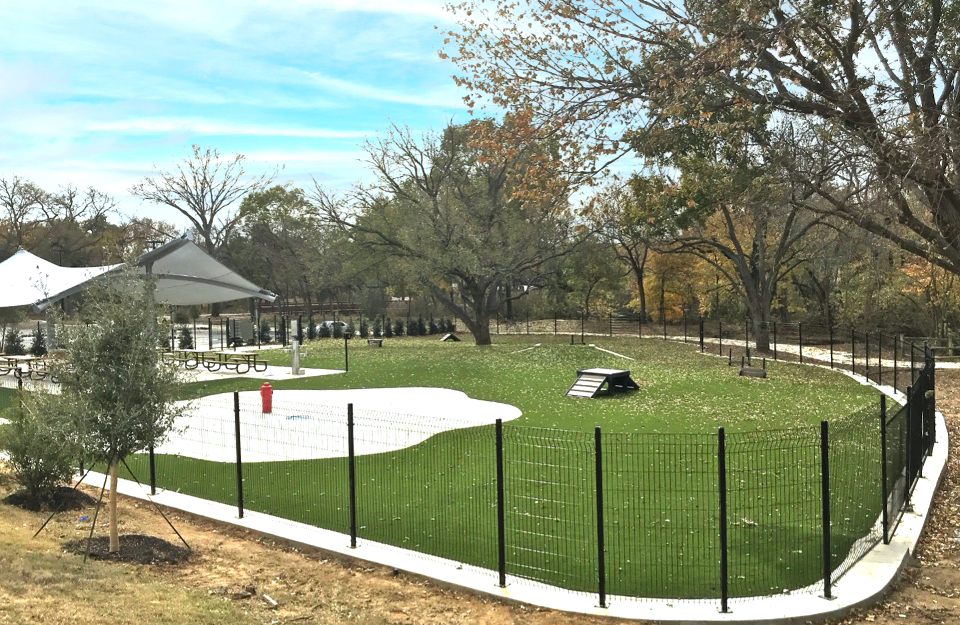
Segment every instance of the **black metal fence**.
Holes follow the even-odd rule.
[[[286,401],[275,395],[273,413],[263,413],[256,393],[199,399],[183,432],[155,453],[134,458],[133,471],[152,476],[152,485],[238,506],[238,515],[254,510],[348,534],[352,545],[367,539],[487,569],[498,584],[536,582],[597,595],[602,606],[611,596],[718,600],[725,611],[731,599],[778,594],[786,590],[831,595],[833,582],[875,544],[893,535],[934,441],[933,358],[915,362],[916,368],[899,371],[908,385],[906,406],[888,412],[886,402],[822,427],[760,432],[701,434],[574,432],[526,427],[510,423],[481,425],[455,419],[435,419]],[[878,357],[873,367],[862,359],[861,370],[881,379],[897,370],[879,362],[895,358],[893,351]],[[699,328],[693,339],[717,348]],[[799,341],[791,353],[800,360]]]

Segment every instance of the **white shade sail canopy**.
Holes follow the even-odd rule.
[[[272,292],[262,289],[224,266],[186,238],[178,238],[142,255],[137,262],[140,273],[153,275],[157,281],[154,296],[157,302],[173,305],[199,305],[255,297],[272,302],[277,298]],[[62,299],[84,289],[87,283],[117,269],[120,265],[85,268],[67,268],[58,266],[21,249],[0,265],[0,307],[32,305],[41,310]]]
[[[117,265],[87,268],[72,268],[62,267],[49,262],[21,248],[12,256],[0,264],[0,308],[33,305],[46,300],[52,301],[53,295],[70,290],[118,267]]]
[[[254,297],[273,302],[278,295],[261,288],[224,266],[187,238],[182,237],[173,240],[141,256],[137,262],[141,272],[151,274],[157,278],[156,301],[172,305],[199,305]]]

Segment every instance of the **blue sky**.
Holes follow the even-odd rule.
[[[420,132],[470,118],[451,77],[456,68],[436,55],[442,44],[442,30],[453,25],[440,0],[163,0],[111,0],[0,2],[4,35],[0,42],[0,177],[19,175],[53,191],[62,184],[97,187],[116,196],[124,214],[150,216],[186,225],[175,211],[141,203],[128,195],[127,188],[156,167],[166,169],[187,156],[191,144],[214,147],[222,152],[246,154],[251,174],[285,164],[278,181],[309,187],[311,175],[326,186],[344,188],[369,176],[360,162],[363,141],[395,123]]]

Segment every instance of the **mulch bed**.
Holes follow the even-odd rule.
[[[90,552],[90,557],[102,560],[128,563],[151,564],[179,564],[186,561],[191,555],[191,550],[184,546],[175,544],[158,537],[139,534],[124,534],[119,537],[120,551],[113,553],[109,553],[109,536],[95,536],[89,540]],[[83,555],[87,553],[88,538],[68,541],[62,545],[65,551],[79,555]]]
[[[32,494],[25,490],[19,490],[3,498],[3,502],[12,505],[31,511],[49,511],[80,510],[97,505],[97,499],[79,490],[65,486],[61,486],[39,496]]]

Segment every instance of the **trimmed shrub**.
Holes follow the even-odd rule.
[[[317,338],[331,338],[331,328],[327,324],[321,323],[317,329]]]
[[[361,321],[359,328],[359,335],[361,338],[365,338],[369,337],[369,327],[367,321]]]
[[[352,321],[347,323],[347,326],[343,330],[343,336],[348,339],[355,337],[355,330]]]
[[[394,336],[393,328],[388,318],[384,325],[384,331],[383,336],[386,338],[390,338]]]
[[[271,342],[271,333],[269,324],[263,320],[260,325],[259,329],[260,341],[262,343],[267,343]]]
[[[381,322],[378,318],[374,322],[372,330],[374,338],[382,338],[382,329]]]
[[[180,330],[178,340],[178,345],[180,349],[194,349],[194,342],[191,330],[187,327],[182,327]]]
[[[9,355],[25,355],[26,351],[23,339],[19,331],[16,327],[12,327],[7,330],[4,341],[4,352]]]
[[[343,338],[344,329],[338,322],[334,322],[332,330],[332,338],[338,339]]]
[[[307,327],[307,336],[306,334],[308,340],[313,340],[317,338],[317,329],[311,318],[308,322]]]
[[[33,339],[33,343],[30,350],[31,355],[38,356],[38,357],[46,355],[48,351],[46,344],[45,334],[39,326],[32,334]]]
[[[396,336],[403,336],[404,332],[404,326],[402,320],[399,319],[394,322],[393,327],[393,334]]]
[[[432,316],[429,323],[428,332],[430,335],[434,335],[438,334],[441,330],[439,326],[435,321]]]
[[[51,494],[57,487],[70,481],[76,469],[81,452],[75,437],[70,435],[61,424],[44,416],[30,401],[24,407],[8,410],[4,416],[9,422],[0,426],[0,449],[6,453],[14,480],[33,498],[42,499]]]

